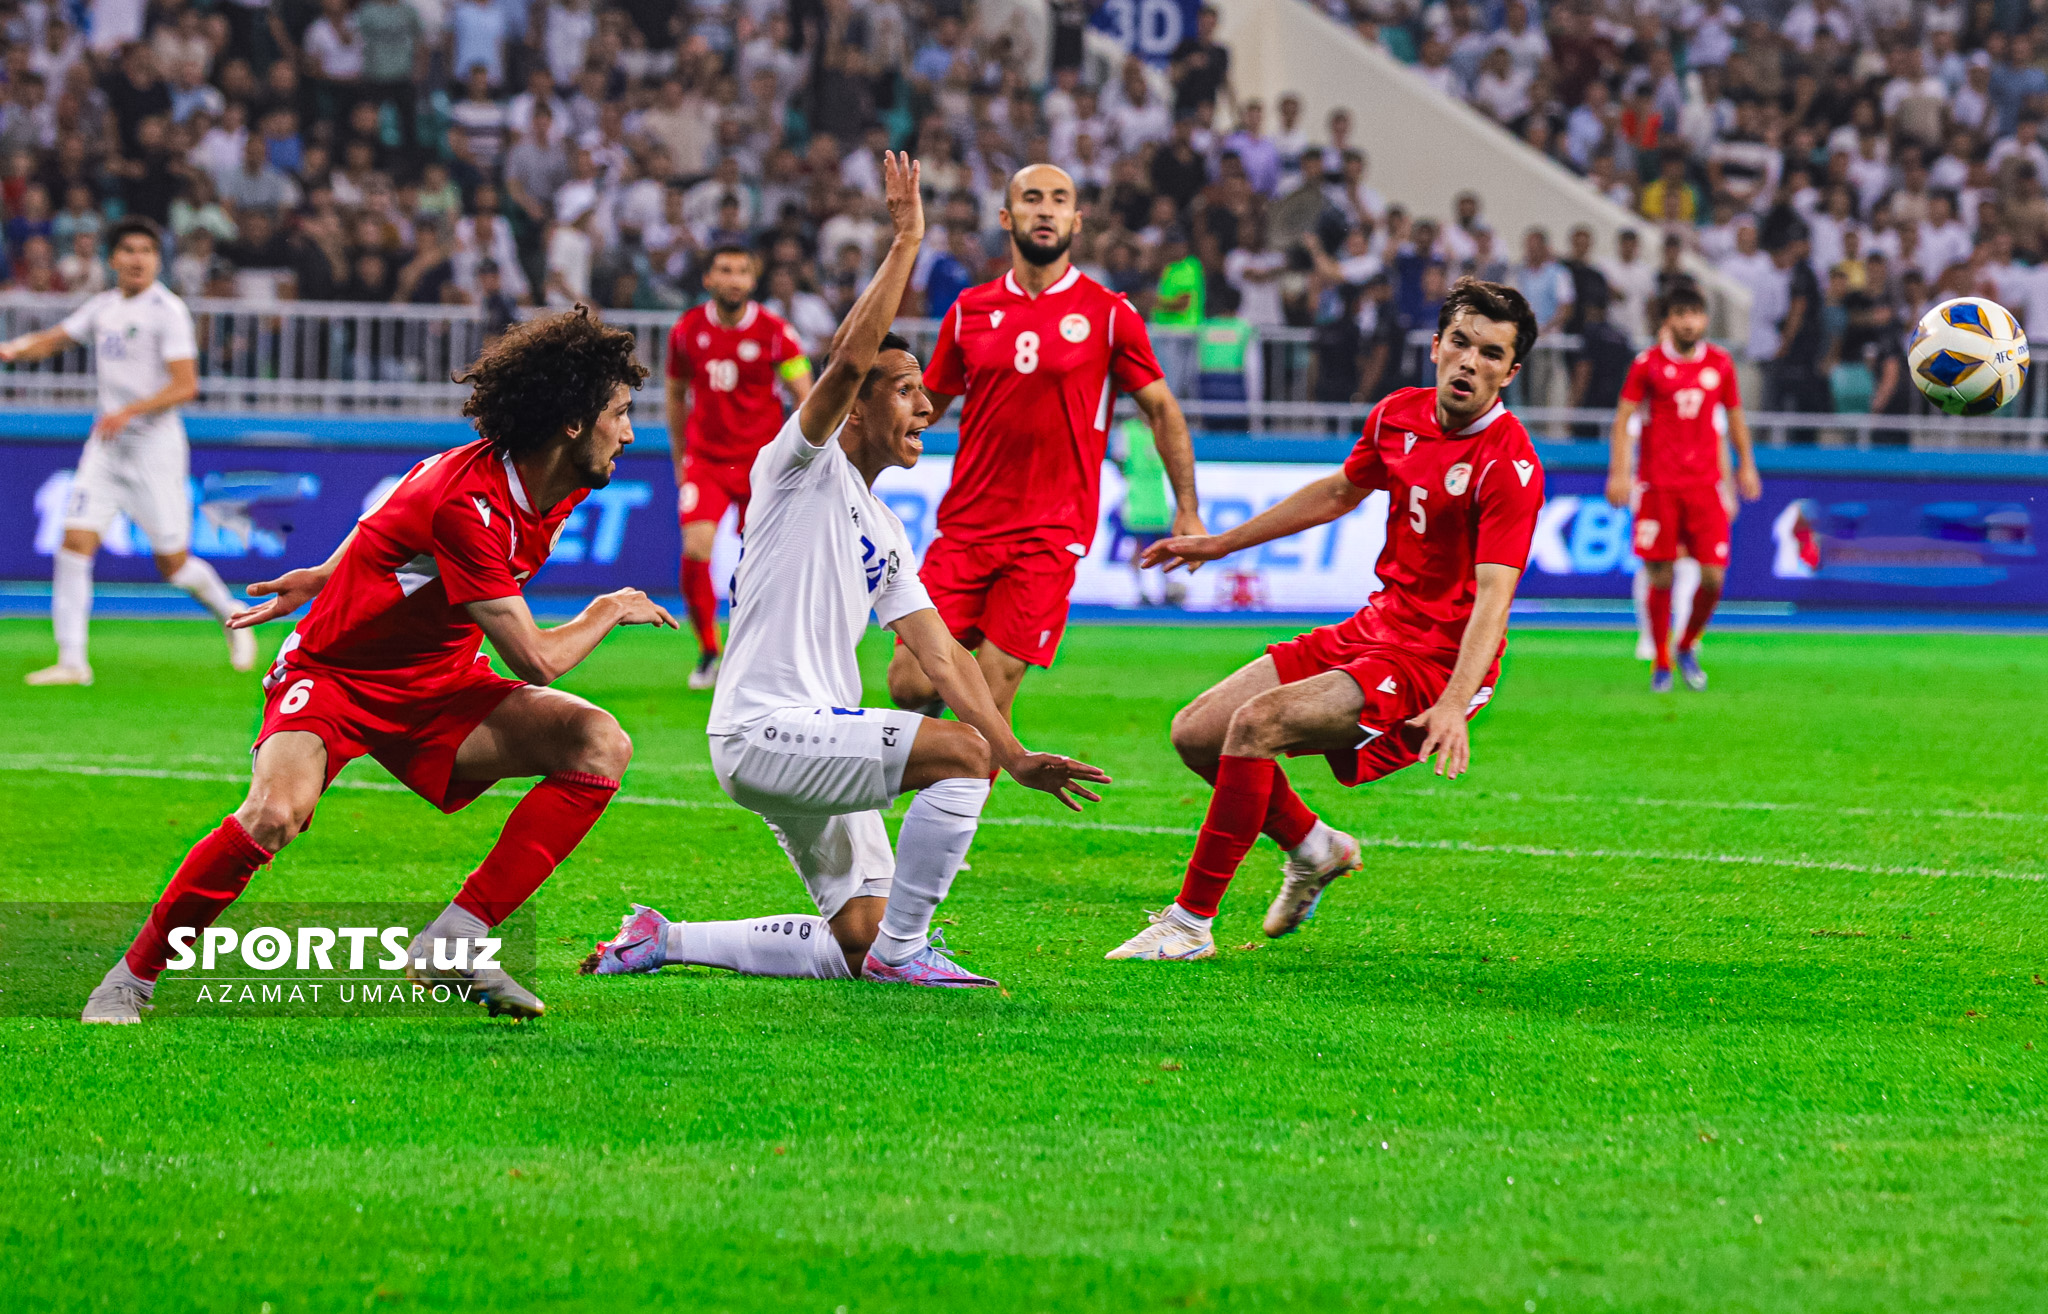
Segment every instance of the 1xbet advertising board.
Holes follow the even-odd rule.
[[[2037,530],[2048,485],[1955,479],[1936,481],[1788,474],[1768,477],[1763,501],[1744,507],[1735,527],[1729,594],[1738,599],[1849,605],[1970,608],[2048,606],[2048,575]],[[419,458],[413,451],[200,445],[193,449],[194,549],[237,583],[323,559],[363,509]],[[680,543],[674,483],[665,454],[628,455],[610,486],[594,493],[570,520],[536,590],[592,593],[628,585],[672,591]],[[1373,566],[1383,541],[1387,500],[1378,494],[1344,519],[1219,563],[1196,575],[1187,602],[1191,610],[1349,611],[1375,588]],[[1633,565],[1631,515],[1606,505],[1600,473],[1552,471],[1522,591],[1526,596],[1626,597]],[[0,579],[47,579],[78,447],[75,443],[7,444],[6,535],[0,550]],[[1217,531],[1257,514],[1330,467],[1296,463],[1208,462],[1198,471],[1205,519]],[[1125,485],[1114,469],[1104,467],[1101,530],[1077,574],[1075,602],[1117,606],[1136,602],[1129,562],[1135,543],[1118,528]],[[887,471],[877,486],[921,551],[935,533],[935,512],[950,475],[951,459],[933,455],[911,471]],[[155,580],[146,545],[124,522],[115,524],[97,578],[114,582]],[[738,552],[729,521],[721,532],[714,571],[722,585]]]

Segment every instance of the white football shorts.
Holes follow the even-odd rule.
[[[894,858],[880,812],[901,792],[904,770],[922,718],[913,712],[877,709],[791,708],[775,712],[745,732],[711,740],[710,753],[717,782],[733,800],[764,817],[824,917],[834,917],[852,897],[887,897],[893,877]]]
[[[189,483],[189,448],[183,440],[165,440],[133,445],[88,439],[73,477],[65,512],[64,528],[89,531],[103,538],[118,513],[126,516],[146,536],[155,555],[171,555],[189,549],[193,511]]]

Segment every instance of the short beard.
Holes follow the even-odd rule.
[[[743,308],[750,297],[742,296],[729,300],[722,294],[713,292],[713,300],[720,309],[729,312],[735,312]]]
[[[1072,241],[1072,233],[1058,240],[1057,244],[1049,247],[1038,245],[1025,234],[1012,229],[1011,236],[1013,247],[1018,255],[1031,265],[1043,268],[1057,261],[1068,252]]]

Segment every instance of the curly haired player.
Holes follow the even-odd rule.
[[[637,589],[597,597],[571,622],[538,629],[520,590],[548,558],[557,530],[590,490],[609,484],[617,455],[632,442],[630,399],[647,372],[635,361],[632,333],[603,326],[582,309],[511,329],[461,380],[474,388],[464,409],[482,436],[419,462],[358,524],[325,564],[250,586],[251,596],[275,596],[231,619],[241,629],[314,605],[265,678],[266,701],[247,800],[189,852],[135,940],[86,1001],[83,1022],[136,1023],[165,964],[172,929],[207,926],[241,893],[255,871],[307,828],[320,797],[348,761],[368,754],[445,813],[461,809],[501,778],[543,776],[513,810],[495,845],[442,914],[412,941],[410,978],[423,983],[468,986],[493,1015],[540,1016],[543,1002],[498,967],[469,968],[468,946],[512,914],[579,843],[612,799],[632,744],[611,715],[579,697],[545,687],[582,661],[616,625],[677,623]],[[499,676],[479,650],[486,635],[519,679]]]

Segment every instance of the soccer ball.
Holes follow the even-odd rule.
[[[1997,303],[1978,297],[1960,297],[1940,303],[1922,316],[1907,347],[1908,364],[1914,384],[1939,409],[1951,415],[1978,416],[1989,414],[2017,397],[2024,383],[2029,365],[2029,343],[2015,316]]]

